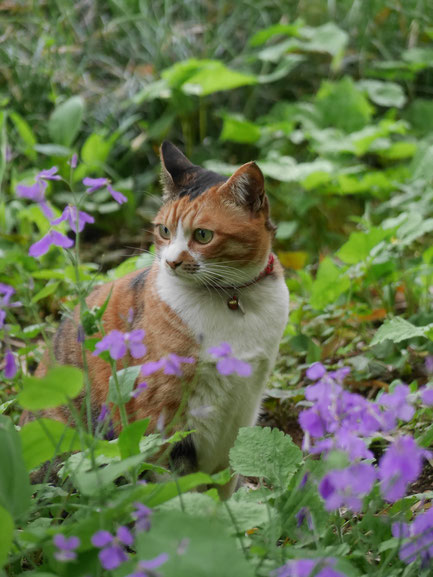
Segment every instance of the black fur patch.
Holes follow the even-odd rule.
[[[223,184],[227,179],[221,175],[217,174],[217,173],[200,168],[195,167],[194,175],[188,184],[181,188],[179,192],[179,197],[189,196],[192,201],[210,188],[218,184]]]
[[[198,469],[197,455],[192,436],[190,435],[181,441],[175,444],[170,454],[170,468],[179,475],[186,475],[197,471]]]
[[[148,267],[139,272],[130,282],[130,289],[131,289],[135,292],[139,292],[144,288],[146,280],[150,270],[150,267]]]

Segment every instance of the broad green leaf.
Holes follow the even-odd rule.
[[[311,293],[310,304],[314,309],[321,310],[338,299],[338,297],[350,288],[350,280],[332,261],[328,256],[320,264],[315,281],[314,280]]]
[[[425,134],[429,134],[433,132],[433,101],[430,99],[414,99],[404,112],[404,116],[406,119],[418,133]]]
[[[67,147],[71,146],[80,130],[84,112],[84,100],[79,96],[73,96],[55,108],[49,119],[48,126],[48,131],[51,138],[55,144],[61,145]]]
[[[49,370],[46,375],[40,378],[25,376],[23,380],[23,389],[18,395],[18,402],[24,408],[33,411],[48,408],[57,407],[67,403],[69,399],[76,398],[83,388],[83,375],[81,370],[75,367],[67,366],[61,366]]]
[[[130,457],[119,462],[110,463],[103,468],[96,471],[82,472],[78,472],[72,473],[72,480],[77,489],[85,496],[94,496],[101,492],[101,490],[110,488],[115,480],[123,476],[133,469],[134,469],[144,461],[144,455],[139,454]]]
[[[372,249],[385,239],[391,237],[395,229],[373,228],[366,232],[352,232],[349,239],[340,249],[337,253],[338,258],[347,264],[355,264],[364,260],[370,255]]]
[[[10,514],[8,510],[0,506],[0,569],[4,566],[8,558],[9,551],[11,550],[13,538],[14,528],[14,524],[13,519]]]
[[[262,45],[275,36],[298,36],[300,30],[302,26],[302,22],[298,20],[291,24],[278,24],[270,26],[257,32],[251,37],[249,41],[249,45],[254,47]]]
[[[386,82],[378,80],[369,80],[363,80],[358,83],[359,86],[366,91],[370,99],[376,104],[380,106],[402,108],[406,102],[406,97],[402,88],[399,84],[392,82]]]
[[[12,516],[15,520],[21,518],[28,510],[30,506],[30,500],[32,492],[27,471],[24,463],[20,436],[16,430],[10,418],[0,414],[0,506],[5,508]]]
[[[165,577],[189,577],[201,575],[208,577],[252,577],[255,573],[253,565],[247,561],[235,538],[228,535],[227,525],[210,515],[206,518],[193,516],[173,510],[156,512],[152,517],[152,530],[147,533],[140,533],[137,537],[137,554],[140,559],[152,559],[162,553],[168,553],[168,560],[161,568]],[[187,544],[183,554],[179,556],[178,551],[180,543],[183,538]]]
[[[331,65],[332,70],[336,71],[340,69],[342,60],[348,43],[349,37],[347,33],[331,21],[321,26],[315,28],[305,27],[302,31],[302,36],[308,37],[309,41],[302,46],[304,50],[316,52],[325,52],[331,54],[333,57]]]
[[[113,376],[110,376],[109,383],[109,391],[107,400],[116,404],[123,404],[129,401],[131,397],[131,393],[133,390],[136,379],[137,379],[141,369],[141,365],[133,366],[117,371],[117,379],[119,387],[119,392],[117,389],[116,382]]]
[[[232,70],[227,67],[220,61],[209,61],[206,65],[197,71],[183,84],[182,89],[185,93],[204,96],[220,91],[225,91],[248,85],[253,85],[257,83],[257,78],[252,75],[242,73]]]
[[[423,179],[427,181],[431,180],[433,177],[433,145],[429,144],[424,144],[419,146],[419,148],[411,164],[412,171],[414,180]]]
[[[254,143],[261,137],[261,130],[255,123],[245,120],[242,116],[238,116],[225,114],[223,117],[223,128],[220,137],[221,141],[228,141],[244,143]]]
[[[140,453],[140,441],[145,433],[151,419],[147,418],[145,419],[133,422],[123,429],[119,436],[118,442],[121,456],[123,459]]]
[[[290,436],[277,429],[257,427],[240,428],[234,447],[230,451],[230,465],[235,472],[247,476],[265,477],[273,484],[281,488],[286,486],[290,477],[296,470],[302,459],[302,452],[293,442]]]
[[[10,111],[10,117],[21,139],[24,144],[24,154],[32,161],[36,160],[36,153],[34,148],[37,142],[36,138],[30,126],[24,118],[18,113],[14,111]]]
[[[276,238],[279,240],[286,240],[292,237],[298,228],[298,221],[284,221],[279,223],[276,234]]]
[[[351,132],[359,130],[368,124],[372,118],[373,109],[363,92],[358,89],[350,77],[345,77],[337,82],[324,81],[321,86],[317,94],[316,101],[316,105],[321,114],[322,118],[321,124],[325,127],[330,126],[341,129],[346,132]]]
[[[260,74],[258,77],[258,82],[261,84],[265,84],[275,82],[285,77],[301,63],[305,61],[305,57],[301,55],[297,54],[285,54],[278,60],[278,64],[273,71],[267,74]]]
[[[48,284],[35,295],[32,297],[31,302],[35,303],[44,298],[54,293],[57,289],[60,283],[58,282],[53,282],[55,283]]]
[[[432,326],[418,327],[407,321],[401,317],[395,317],[384,323],[377,331],[371,343],[371,346],[378,344],[388,339],[395,343],[397,343],[407,339],[418,337],[426,337],[426,333],[431,329]]]
[[[78,431],[76,429],[69,427],[62,422],[46,418],[42,418],[25,424],[19,432],[23,449],[23,456],[27,469],[32,469],[62,453],[81,450],[83,448],[80,439]]]
[[[81,160],[85,165],[83,173],[84,175],[93,170],[102,169],[108,158],[117,136],[115,135],[109,138],[104,135],[96,133],[92,133],[86,140],[83,145],[81,151]],[[83,175],[79,173],[77,180],[81,178]]]
[[[272,155],[265,159],[258,162],[264,175],[285,182],[305,182],[314,175],[319,173],[323,176],[323,173],[332,174],[334,170],[334,164],[324,159],[318,159],[314,161],[297,164],[293,157]]]
[[[58,144],[53,144],[38,144],[34,147],[37,152],[46,156],[57,157],[70,157],[73,151],[69,147]]]

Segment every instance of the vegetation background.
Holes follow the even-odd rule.
[[[27,1],[0,1],[0,281],[14,286],[23,305],[9,320],[9,345],[19,357],[23,373],[33,371],[63,312],[72,309],[77,301],[75,270],[65,251],[52,250],[39,261],[28,256],[28,246],[50,228],[36,205],[16,196],[17,183],[31,183],[40,170],[55,165],[67,179],[71,154],[78,153],[79,163],[72,177],[78,190],[84,177],[108,176],[129,201],[120,207],[104,189],[87,200],[82,207],[96,218],[95,224],[86,228],[81,239],[80,281],[84,289],[148,264],[152,256],[149,223],[160,203],[158,146],[165,138],[180,146],[193,162],[228,174],[245,161],[256,160],[266,176],[273,217],[278,226],[275,249],[286,270],[292,305],[278,364],[269,385],[262,424],[280,427],[299,444],[303,436],[296,419],[304,402],[305,368],[319,360],[334,368],[344,364],[352,369],[345,386],[370,398],[405,381],[414,392],[431,378],[424,362],[433,351],[432,281],[433,277],[433,99],[433,0],[391,0],[225,1],[65,0]],[[47,513],[34,512],[26,540],[15,540],[10,574],[40,566],[40,541],[50,535]],[[251,549],[256,573],[267,575],[276,566],[279,553],[271,553],[272,529]],[[22,386],[22,375],[13,385],[5,378],[0,388],[1,411],[17,424],[20,410],[15,398]],[[404,426],[427,448],[433,440],[430,408]],[[71,196],[62,182],[51,182],[46,193],[58,216]],[[427,464],[417,491],[432,490],[432,469]],[[249,501],[258,516],[238,522],[248,530],[265,521]],[[48,496],[39,499],[54,515]],[[59,508],[65,495],[51,495]],[[93,496],[84,491],[87,507]]]

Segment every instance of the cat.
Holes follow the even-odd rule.
[[[258,416],[265,384],[273,368],[288,315],[289,296],[281,265],[271,251],[275,228],[271,222],[263,175],[255,162],[244,164],[229,178],[195,165],[173,144],[165,141],[160,150],[162,170],[163,204],[153,222],[156,258],[149,268],[131,273],[122,278],[95,288],[87,299],[88,307],[101,306],[112,293],[102,319],[105,332],[144,329],[147,352],[142,359],[129,359],[130,365],[156,361],[172,353],[184,357],[193,357],[198,362],[182,364],[183,376],[169,375],[160,370],[146,377],[147,386],[126,405],[129,421],[150,417],[150,430],[154,430],[159,422],[170,423],[184,400],[185,383],[190,383],[187,400],[176,428],[195,431],[171,450],[171,466],[183,474],[197,470],[212,474],[229,467],[229,452],[241,427],[254,425]],[[53,351],[57,363],[83,367],[81,347],[77,337],[79,313],[76,309],[74,319],[63,319],[54,338]],[[111,369],[107,362],[89,352],[87,361],[91,385],[92,414],[96,418],[106,400]],[[251,376],[223,375],[216,369],[216,360],[208,350],[228,342],[235,357],[251,365]],[[45,411],[45,415],[67,422],[69,415],[65,407]],[[235,477],[220,491],[223,498],[231,495],[236,482]],[[36,371],[42,376],[50,362],[47,354]],[[31,417],[24,414],[22,424]]]

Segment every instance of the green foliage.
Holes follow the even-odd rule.
[[[24,377],[23,382],[23,390],[18,396],[18,401],[23,408],[34,411],[37,410],[56,407],[66,404],[68,400],[73,399],[78,396],[83,387],[83,376],[82,371],[74,367],[66,366],[49,369],[47,373],[43,378],[28,377]]]
[[[277,487],[286,487],[290,477],[296,470],[302,458],[302,453],[289,436],[276,429],[253,427],[249,428],[241,428],[236,442],[230,453],[230,464],[234,471],[246,476],[264,477]]]
[[[6,545],[10,539],[9,532],[12,522],[8,515],[4,512],[4,508],[15,519],[21,519],[27,512],[30,506],[31,489],[28,475],[22,455],[21,442],[19,435],[10,419],[4,415],[0,415],[0,457],[3,464],[0,471],[0,519],[3,518],[5,522],[5,532],[4,537]],[[2,559],[3,550],[0,554],[0,563]]]
[[[141,559],[150,559],[163,552],[167,552],[170,557],[168,562],[164,566],[164,576],[169,577],[189,577],[193,575],[207,575],[211,577],[230,577],[234,575],[242,577],[252,577],[254,573],[253,567],[249,564],[233,540],[229,538],[225,524],[212,517],[196,517],[174,511],[165,511],[155,515],[152,520],[153,526],[151,532],[141,534],[138,543],[138,553]],[[177,553],[181,539],[186,539],[189,545],[185,553],[181,557]]]
[[[140,373],[141,367],[140,365],[136,366],[133,366],[117,371],[116,377],[110,375],[109,384],[108,400],[116,404],[124,404],[131,398],[130,396],[137,378]]]
[[[14,525],[12,517],[8,511],[4,507],[0,506],[0,563],[0,568],[6,564],[8,557],[12,544],[14,532]]]
[[[54,143],[61,146],[70,147],[73,143],[80,130],[84,112],[84,100],[79,96],[75,96],[70,98],[58,106],[56,108],[51,115],[48,124],[48,131],[51,138]]]

